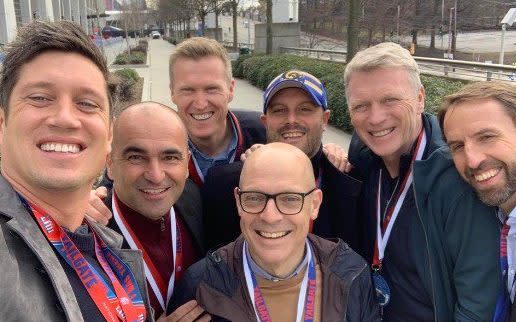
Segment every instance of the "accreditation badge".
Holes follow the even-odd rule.
[[[389,303],[390,299],[390,289],[384,277],[380,275],[380,274],[376,269],[372,274],[377,300],[380,306],[383,307],[387,305]]]

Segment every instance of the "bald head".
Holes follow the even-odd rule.
[[[292,145],[280,142],[276,142],[265,145],[251,154],[245,161],[240,178],[240,187],[243,187],[248,179],[260,174],[264,174],[268,173],[272,176],[278,178],[292,178],[305,188],[315,186],[315,179],[310,160],[304,152]],[[274,182],[269,183],[273,186]]]
[[[234,192],[240,219],[240,226],[248,246],[251,257],[260,267],[270,274],[282,277],[289,275],[299,264],[303,257],[306,238],[309,232],[310,221],[317,218],[319,208],[322,201],[322,191],[316,188],[311,162],[305,153],[290,144],[282,143],[270,143],[253,152],[244,165],[240,179],[240,185]]]
[[[114,150],[120,144],[120,139],[124,137],[128,129],[140,128],[142,129],[146,128],[150,129],[149,121],[154,121],[167,123],[171,126],[182,132],[187,147],[188,137],[187,130],[176,111],[170,107],[157,102],[147,101],[128,106],[115,118],[113,132],[113,141],[112,146]]]
[[[182,193],[188,174],[188,165],[189,155],[186,129],[176,112],[167,106],[153,102],[144,102],[130,106],[121,112],[114,124],[112,151],[107,161],[109,178],[113,179],[113,185],[117,198],[126,205],[138,213],[153,220],[157,220],[167,214],[170,209]]]

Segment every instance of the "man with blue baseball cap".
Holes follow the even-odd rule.
[[[324,196],[317,220],[311,223],[310,230],[314,234],[328,238],[341,238],[357,251],[360,252],[359,242],[361,238],[359,217],[356,212],[357,196],[360,191],[361,183],[338,169],[331,163],[323,152],[321,140],[330,115],[324,85],[314,76],[303,71],[291,70],[281,74],[272,81],[264,92],[264,114],[260,117],[266,129],[268,143],[277,142],[288,143],[300,149],[310,158],[317,185],[322,191]],[[206,179],[204,189],[205,223],[208,248],[228,243],[236,238],[240,232],[239,219],[232,191],[237,184],[243,164],[239,162],[210,170]],[[274,164],[264,164],[263,167],[274,167]]]

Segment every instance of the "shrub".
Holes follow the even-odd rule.
[[[117,70],[114,72],[116,75],[121,77],[124,78],[132,80],[135,82],[139,79],[139,76],[135,69],[128,68],[122,68],[124,69]]]
[[[146,59],[146,55],[144,53],[140,52],[133,52],[129,57],[129,63],[132,64],[144,64]]]
[[[325,61],[304,57],[284,54],[267,56],[263,55],[242,55],[237,61],[233,62],[233,72],[235,77],[239,77],[247,79],[250,83],[262,89],[264,89],[272,79],[281,73],[291,69],[297,69],[305,71],[319,78],[326,87],[328,99],[329,109],[331,110],[330,119],[331,124],[341,129],[349,132],[353,130],[350,120],[345,94],[345,88],[343,78],[343,73],[346,65],[337,62]],[[426,95],[425,110],[432,114],[436,114],[443,97],[456,91],[467,82],[435,76],[422,75],[421,79],[425,89]]]
[[[134,97],[135,94],[133,89],[135,85],[139,79],[138,73],[133,69],[128,68],[124,68],[116,71],[112,73],[112,77],[110,79],[110,91],[115,94],[113,96],[117,102],[124,102],[131,101]]]
[[[117,55],[115,59],[114,64],[123,65],[128,64],[129,59],[129,55],[124,53]]]

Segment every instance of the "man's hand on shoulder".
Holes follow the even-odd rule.
[[[347,154],[345,150],[340,146],[336,144],[332,143],[328,143],[323,145],[323,152],[330,162],[332,164],[340,171],[344,173],[349,173],[353,167],[351,163],[349,163]]]
[[[88,209],[86,215],[89,219],[100,224],[107,225],[112,216],[112,214],[108,207],[105,205],[102,199],[106,198],[107,194],[107,189],[101,186],[94,190],[91,190],[90,192]]]
[[[211,316],[205,312],[203,308],[198,304],[196,300],[192,300],[179,307],[173,312],[168,316],[162,315],[156,322],[190,322],[194,321],[201,322],[206,322],[211,321]]]

